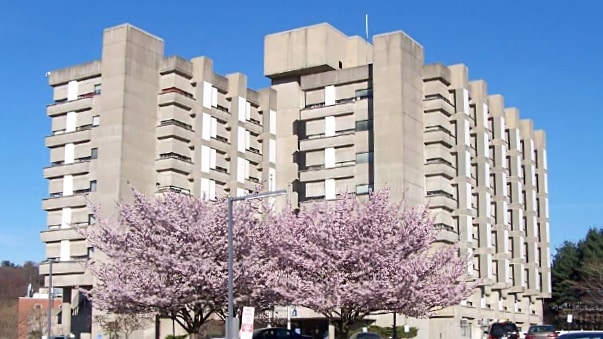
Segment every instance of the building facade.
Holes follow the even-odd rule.
[[[222,76],[213,72],[212,61],[204,56],[190,60],[163,56],[163,40],[127,24],[104,30],[102,60],[51,72],[48,77],[54,92],[54,102],[46,108],[52,123],[52,134],[46,138],[51,165],[43,170],[49,182],[49,197],[42,202],[48,217],[48,228],[41,233],[49,259],[56,260],[52,280],[63,289],[63,327],[78,310],[82,297],[76,288],[94,283],[80,262],[94,254],[73,226],[95,223],[86,206],[88,197],[103,208],[129,196],[129,184],[148,194],[172,190],[212,199],[224,195],[242,195],[264,182],[267,189],[288,188],[290,203],[298,204],[325,199],[336,199],[339,192],[346,190],[361,195],[388,185],[395,199],[404,197],[410,205],[429,201],[437,222],[439,241],[446,244],[458,243],[463,254],[473,258],[466,272],[481,282],[475,294],[457,306],[438,311],[431,319],[403,319],[406,323],[419,328],[419,338],[438,338],[452,334],[456,337],[479,338],[494,319],[510,319],[525,327],[542,321],[542,299],[551,295],[546,148],[544,131],[535,130],[531,121],[520,119],[518,109],[505,107],[502,95],[489,95],[485,81],[470,81],[466,65],[424,64],[423,47],[402,32],[376,35],[370,43],[358,37],[348,37],[326,23],[269,35],[265,39],[264,75],[271,79],[271,87],[257,91],[247,88],[246,76],[239,73]],[[298,319],[317,318],[309,309],[296,311]],[[379,316],[374,319],[378,325],[391,325],[391,316]],[[94,326],[78,333],[98,333]],[[41,265],[41,274],[48,274],[48,265]]]

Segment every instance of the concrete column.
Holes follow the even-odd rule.
[[[402,32],[375,35],[374,40],[373,87],[374,127],[374,177],[375,191],[390,185],[392,198],[397,199],[405,196],[407,204],[411,206],[422,203],[425,196],[423,116],[422,102],[423,96],[422,72],[423,62],[423,48],[411,38]]]
[[[72,313],[71,315],[72,305],[71,306],[72,298],[72,290],[69,288],[64,288],[63,291],[61,310],[61,315],[63,334],[71,334],[71,319]]]

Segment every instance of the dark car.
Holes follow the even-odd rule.
[[[293,331],[286,328],[275,327],[273,328],[262,328],[254,330],[252,337],[254,339],[312,339],[312,337],[299,334]]]
[[[554,338],[558,338],[558,335],[554,326],[550,325],[533,325],[530,326],[526,335],[525,339],[535,339]]]
[[[603,339],[603,331],[586,331],[584,332],[575,332],[563,334],[558,337],[558,339]]]
[[[488,334],[488,339],[519,339],[519,330],[515,323],[511,322],[496,322],[491,324]]]
[[[350,335],[350,339],[382,339],[382,338],[378,333],[368,332],[357,332],[359,333],[354,333],[351,337]]]

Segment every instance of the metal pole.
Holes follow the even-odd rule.
[[[234,259],[233,250],[233,202],[238,201],[252,199],[256,199],[281,195],[287,194],[287,190],[281,190],[277,191],[272,191],[251,195],[236,197],[229,197],[228,200],[228,264],[227,262],[228,270],[228,303],[225,335],[226,333],[226,339],[236,339],[236,334],[234,328],[233,317],[234,313],[233,278],[234,274],[233,263]]]
[[[392,339],[397,339],[397,330],[396,317],[396,313],[394,310],[393,315],[393,332]]]
[[[291,330],[291,314],[290,307],[288,304],[287,309],[287,329],[290,330]]]
[[[226,339],[235,339],[232,328],[233,326],[233,311],[234,307],[233,286],[233,199],[229,197],[228,202],[228,302],[226,324]]]
[[[49,262],[49,277],[48,296],[48,300],[47,321],[47,334],[46,339],[50,339],[51,334],[52,320],[52,309],[53,303],[52,288],[53,290],[52,283],[52,276],[53,262],[51,259]]]

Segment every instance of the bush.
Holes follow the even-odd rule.
[[[181,335],[173,335],[169,334],[171,335],[166,336],[165,339],[187,339],[188,337],[188,335],[187,334]]]

